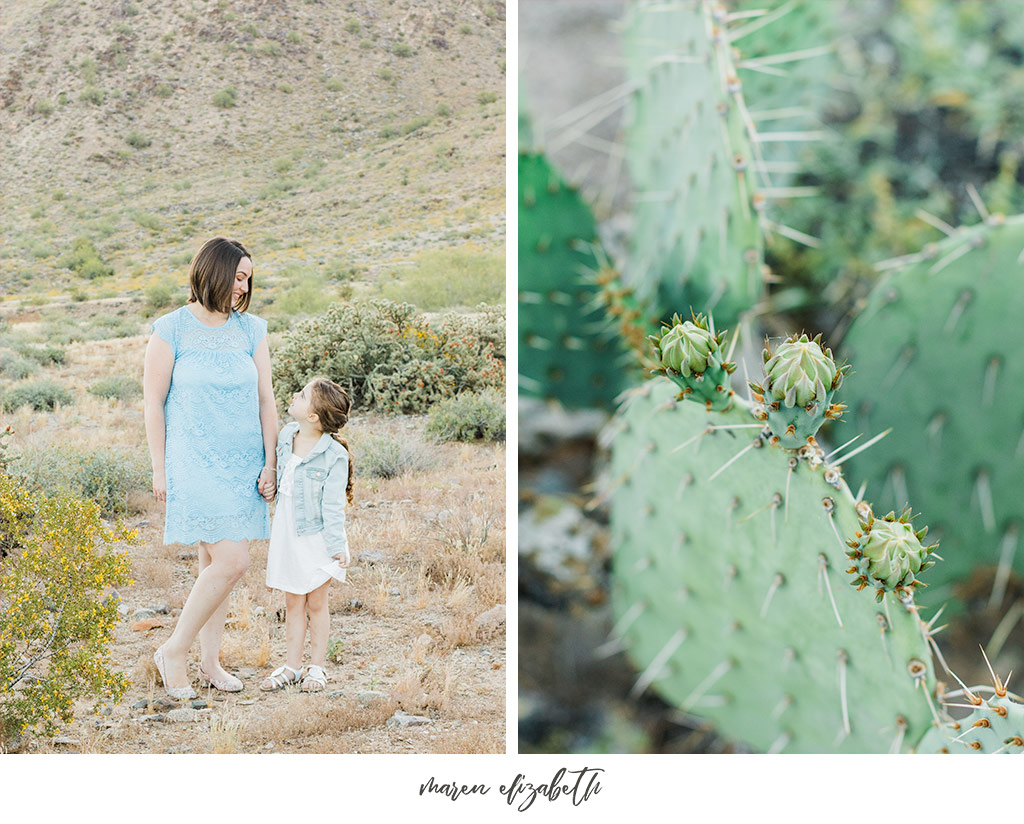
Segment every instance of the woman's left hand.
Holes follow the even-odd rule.
[[[274,500],[276,493],[276,471],[265,466],[260,474],[257,484],[258,491],[265,500],[269,502]]]

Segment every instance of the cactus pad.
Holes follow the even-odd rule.
[[[926,634],[910,598],[886,594],[882,602],[848,585],[846,545],[869,515],[870,506],[853,498],[836,467],[828,465],[821,450],[807,445],[797,453],[774,445],[741,398],[728,411],[708,413],[701,405],[678,402],[672,383],[658,378],[631,394],[608,431],[614,447],[609,477],[614,558],[613,597],[617,633],[641,672],[636,690],[652,687],[684,712],[709,718],[727,735],[760,750],[794,752],[882,752],[909,749],[932,726],[934,680]]]
[[[877,287],[847,336],[844,353],[858,364],[844,391],[859,432],[893,429],[882,450],[869,451],[850,460],[849,474],[867,481],[869,493],[885,509],[901,510],[910,500],[927,517],[936,537],[941,541],[943,562],[928,574],[929,588],[918,595],[922,604],[936,606],[956,595],[954,587],[981,564],[995,571],[991,602],[1000,602],[1011,570],[1024,575],[1024,549],[1018,549],[1018,532],[1024,513],[1024,362],[1019,318],[1024,317],[1024,262],[1024,216],[1003,220],[995,216],[985,224],[960,231],[900,263]]]
[[[577,191],[567,186],[543,155],[526,152],[519,155],[519,333],[520,387],[523,394],[557,400],[570,407],[607,407],[621,390],[626,372],[621,363],[624,353],[595,300],[600,288],[592,277],[601,267],[595,219]]]

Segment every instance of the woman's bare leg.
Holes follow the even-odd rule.
[[[220,664],[219,657],[222,639],[227,615],[230,605],[230,591],[199,631],[198,636],[200,644],[201,666],[208,677],[214,680],[223,680],[227,675]],[[200,574],[211,563],[212,559],[205,543],[200,543],[198,553]]]
[[[306,632],[306,607],[307,595],[286,592],[286,624],[285,628],[286,642],[286,664],[293,669],[297,670],[301,668]]]
[[[306,596],[309,615],[310,649],[310,657],[311,663],[321,667],[325,667],[330,625],[330,619],[328,593],[329,580]]]
[[[187,661],[188,652],[197,636],[218,609],[226,603],[233,587],[244,575],[249,565],[248,541],[234,541],[224,540],[206,546],[209,562],[199,573],[170,638],[162,645],[167,679],[166,687],[175,688],[188,686]],[[221,633],[223,630],[223,618],[221,618]]]

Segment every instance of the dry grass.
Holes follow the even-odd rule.
[[[233,754],[241,751],[241,737],[243,722],[239,719],[215,715],[210,719],[209,734],[209,752],[217,754]]]

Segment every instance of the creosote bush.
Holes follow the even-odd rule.
[[[435,440],[443,442],[450,441],[473,441],[478,440],[505,441],[506,417],[504,395],[496,390],[486,390],[478,393],[467,392],[442,401],[430,409],[426,426],[426,433]]]
[[[128,555],[114,551],[117,542],[134,543],[137,535],[120,524],[109,530],[102,525],[98,506],[63,493],[48,495],[27,490],[16,478],[0,473],[0,539],[14,547],[0,562],[0,743],[6,746],[30,730],[50,736],[72,720],[75,700],[94,697],[98,706],[103,700],[118,702],[130,685],[126,676],[111,669],[109,649],[117,619],[117,598],[101,596],[106,588],[130,584]]]
[[[18,463],[17,474],[26,487],[37,491],[52,490],[64,491],[76,497],[89,500],[98,505],[105,517],[127,515],[131,509],[130,500],[133,492],[145,490],[150,480],[147,461],[137,454],[119,451],[98,451],[61,444],[55,448],[44,450],[25,450]]]
[[[407,439],[388,435],[382,435],[359,441],[358,448],[353,444],[353,460],[358,474],[368,477],[387,479],[395,478],[409,473],[422,472],[432,469],[436,463],[434,456],[424,445]]]
[[[52,411],[58,405],[67,405],[73,403],[73,398],[71,394],[66,388],[52,380],[43,380],[32,383],[19,385],[3,391],[2,401],[3,411],[10,412],[22,406],[28,405],[38,411]]]
[[[504,387],[505,377],[504,362],[496,355],[490,326],[477,319],[448,314],[435,321],[428,321],[410,305],[380,299],[335,303],[326,312],[298,326],[277,349],[273,375],[278,399],[283,402],[315,375],[323,374],[347,388],[357,409],[373,408],[391,414],[420,413],[441,400],[465,391]]]
[[[113,376],[101,379],[90,385],[87,391],[91,394],[100,397],[118,400],[128,400],[142,396],[142,386],[138,380],[124,376]]]

